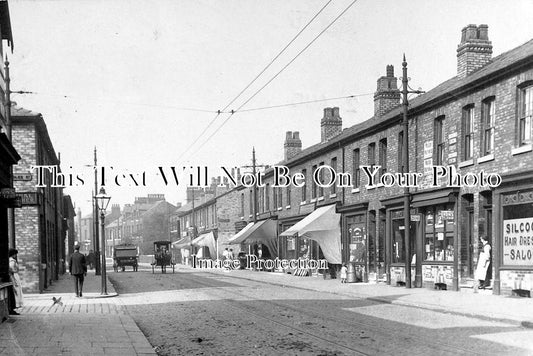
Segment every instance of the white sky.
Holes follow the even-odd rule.
[[[43,114],[56,152],[61,152],[62,167],[84,175],[85,185],[65,189],[85,215],[90,212],[91,191],[94,187],[90,172],[83,169],[83,165],[93,164],[93,148],[98,147],[99,164],[134,173],[147,172],[147,188],[107,186],[113,203],[133,203],[134,197],[163,192],[171,203],[183,200],[184,186],[163,188],[160,178],[154,176],[158,166],[208,165],[213,167],[251,164],[252,145],[256,147],[258,163],[274,164],[283,159],[283,144],[286,131],[300,131],[304,148],[320,141],[320,122],[324,107],[339,105],[344,129],[373,115],[373,95],[235,114],[205,145],[199,146],[229,115],[220,115],[204,136],[184,155],[185,150],[214,117],[214,113],[180,110],[185,107],[214,111],[224,108],[276,55],[327,1],[298,0],[165,0],[37,1],[9,0],[15,52],[9,55],[13,90],[33,91],[38,94],[13,95],[12,99],[20,106]],[[242,109],[248,109],[288,103],[372,93],[376,90],[376,80],[383,75],[387,64],[394,64],[396,76],[400,75],[402,54],[407,56],[411,87],[428,90],[456,74],[456,51],[462,28],[468,24],[488,24],[495,57],[533,38],[533,1],[495,1],[359,0],[349,10],[273,81]],[[333,0],[305,32],[248,91],[228,109],[236,109],[269,80],[350,4],[352,0]]]

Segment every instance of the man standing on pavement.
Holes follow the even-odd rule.
[[[75,245],[75,252],[70,256],[69,263],[69,268],[70,274],[74,276],[75,289],[76,297],[82,297],[82,293],[84,278],[86,276],[87,270],[86,259],[84,255],[79,252],[80,245]]]

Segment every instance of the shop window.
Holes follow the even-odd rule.
[[[482,142],[482,156],[488,155],[493,153],[494,147],[494,138],[495,116],[495,101],[494,97],[483,100],[482,109],[482,130],[481,134]]]
[[[403,217],[400,219],[393,219],[392,222],[392,263],[405,263],[405,230],[404,221]]]
[[[454,220],[446,220],[445,211],[453,211],[453,205],[449,205],[445,206],[428,207],[425,212],[425,261],[453,261],[454,247],[453,243],[454,231]]]
[[[359,188],[360,186],[360,150],[358,149],[354,149],[353,152],[353,187],[355,188]]]
[[[533,105],[533,87],[532,83],[528,83],[528,86],[519,88],[518,99],[518,128],[519,132],[518,134],[519,140],[518,144],[520,146],[532,143],[532,127]]]
[[[444,122],[445,116],[441,116],[436,118],[434,122],[434,130],[435,160],[434,158],[435,165],[443,165],[444,159]]]
[[[473,158],[473,152],[474,142],[473,138],[474,126],[474,105],[469,105],[464,107],[462,113],[462,119],[463,145],[462,149],[463,155],[463,160],[469,160]]]
[[[360,215],[350,216],[346,218],[346,224],[349,247],[349,261],[365,265],[366,263],[366,256],[367,252],[366,245],[367,236],[366,235],[366,228],[365,215],[361,214]]]

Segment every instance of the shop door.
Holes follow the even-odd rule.
[[[474,227],[474,213],[472,209],[467,211],[468,216],[467,221],[467,240],[469,241],[468,248],[468,278],[473,278],[475,269],[475,263],[474,259],[477,241],[476,241],[473,229]]]
[[[358,273],[356,275],[357,279],[362,280],[366,272],[367,258],[367,236],[364,215],[358,215],[354,216],[346,217],[346,224],[349,247],[349,262],[355,263]]]

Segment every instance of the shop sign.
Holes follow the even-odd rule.
[[[421,221],[421,217],[420,214],[412,214],[411,217],[411,221],[413,222],[417,222]]]
[[[39,203],[38,197],[38,193],[34,192],[20,192],[22,193],[17,193],[17,197],[21,200],[21,204],[26,206],[29,205],[38,205]]]
[[[18,181],[31,181],[32,179],[32,174],[30,173],[13,173],[13,180]]]
[[[511,219],[503,221],[503,236],[502,240],[503,248],[503,265],[512,265],[529,266],[533,265],[533,218],[523,218],[521,219]]]
[[[13,188],[2,188],[0,191],[0,198],[5,199],[15,199],[16,195],[15,189]]]
[[[452,210],[443,210],[440,212],[442,220],[454,220],[454,211]]]

